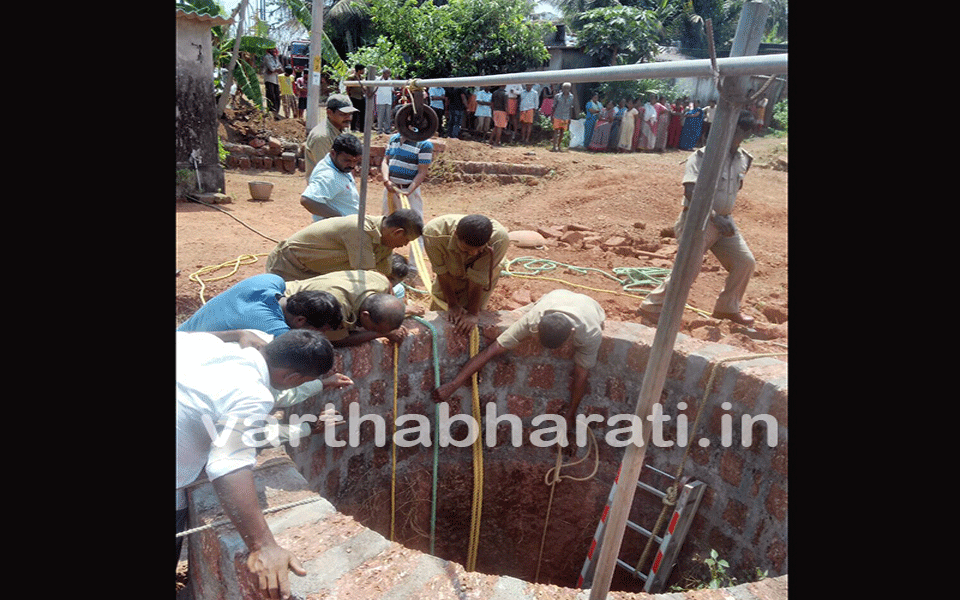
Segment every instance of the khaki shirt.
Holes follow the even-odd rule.
[[[303,280],[288,282],[284,295],[288,297],[300,291],[323,291],[331,293],[340,303],[344,322],[338,330],[324,332],[325,337],[332,341],[343,339],[353,330],[357,329],[361,303],[369,296],[378,293],[389,293],[392,289],[389,279],[384,275],[375,271],[363,270],[333,272]]]
[[[560,312],[570,317],[576,323],[571,337],[575,350],[574,363],[588,370],[595,366],[602,339],[602,332],[605,314],[598,302],[588,296],[562,289],[557,289],[546,294],[537,302],[529,308],[523,316],[500,334],[496,341],[504,348],[511,349],[517,347],[522,340],[538,332],[540,318],[547,313]]]
[[[361,270],[376,270],[386,275],[392,272],[391,257],[393,249],[380,244],[383,216],[364,216],[363,236],[358,234],[358,217],[354,215],[323,219],[313,223],[278,244],[266,259],[266,272],[278,274],[287,281],[307,279],[336,271]]]
[[[717,215],[728,215],[732,212],[735,201],[745,175],[749,169],[753,159],[752,155],[740,148],[732,156],[728,151],[723,154],[724,161],[720,171],[720,175],[713,201],[712,208]],[[693,152],[687,159],[682,183],[696,183],[704,156],[704,149],[700,148]]]
[[[499,222],[491,219],[493,226],[493,232],[487,244],[491,248],[491,252],[484,252],[470,264],[466,264],[472,259],[459,249],[455,233],[460,219],[466,215],[450,214],[435,218],[426,224],[423,231],[424,248],[436,275],[447,274],[454,278],[475,283],[489,290],[500,277],[500,264],[509,249],[510,243],[508,231]]]
[[[319,125],[314,127],[309,133],[306,140],[304,148],[305,176],[308,181],[315,166],[328,155],[332,147],[334,141],[343,131],[336,129],[329,119],[324,119],[325,123],[325,128]]]

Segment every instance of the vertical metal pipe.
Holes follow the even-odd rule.
[[[370,149],[371,133],[373,117],[373,94],[366,91],[373,88],[362,88],[365,99],[365,110],[363,142],[363,152],[361,164],[361,183],[359,195],[358,218],[358,234],[360,238],[361,257],[362,255],[364,228],[364,222],[366,207],[366,197],[370,163]]]
[[[709,135],[697,183],[679,242],[678,252],[666,291],[664,306],[658,322],[636,407],[635,414],[644,424],[661,395],[689,290],[699,270],[702,258],[704,226],[712,208],[712,203],[725,153],[729,151],[740,109],[744,106],[743,79],[738,77],[723,83],[714,122]],[[620,473],[621,484],[617,487],[608,517],[589,600],[606,600],[622,543],[626,524],[632,504],[650,435],[650,427],[644,426],[641,444],[626,445]],[[744,4],[731,54],[739,52],[757,51],[769,7],[761,2],[751,1]]]

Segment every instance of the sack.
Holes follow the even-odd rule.
[[[540,107],[540,113],[548,117],[552,115],[553,105],[553,98],[548,97],[543,100],[543,102]]]

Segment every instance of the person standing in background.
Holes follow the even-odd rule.
[[[347,94],[352,104],[357,110],[352,117],[351,127],[353,131],[364,131],[365,125],[366,99],[366,89],[363,85],[347,86]],[[366,71],[366,67],[362,64],[357,64],[353,70],[348,76],[349,81],[363,81]]]
[[[376,88],[375,99],[375,109],[377,128],[377,132],[383,134],[389,134],[392,128],[394,88],[390,86],[381,86]],[[391,72],[389,68],[383,68],[382,73],[381,80],[389,80],[391,76]]]
[[[266,95],[268,110],[274,113],[279,119],[280,101],[281,97],[280,92],[278,76],[283,70],[282,66],[278,58],[278,49],[275,47],[267,50],[263,58],[263,70],[262,72]]]

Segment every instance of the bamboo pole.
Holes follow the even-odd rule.
[[[713,126],[709,134],[697,183],[680,238],[678,252],[666,291],[664,304],[657,326],[636,407],[635,413],[644,423],[661,396],[686,300],[702,261],[704,230],[711,208],[725,154],[729,152],[740,110],[744,107],[747,99],[744,85],[749,83],[749,78],[721,79],[719,100]],[[650,436],[650,427],[643,427],[642,442],[626,446],[620,472],[621,483],[615,491],[602,541],[589,600],[603,600],[607,598],[642,466]],[[731,55],[756,54],[769,7],[761,2],[752,1],[744,3]]]

